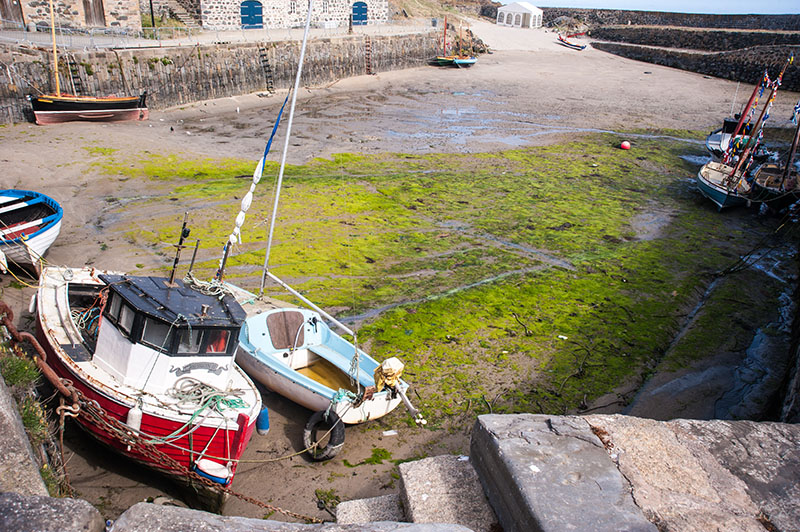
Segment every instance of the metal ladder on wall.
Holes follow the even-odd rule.
[[[372,67],[372,54],[371,39],[367,34],[364,38],[365,48],[365,64],[366,74],[370,75],[374,74]]]
[[[79,72],[79,65],[76,61],[74,55],[70,54],[66,54],[66,61],[69,73],[72,92],[75,95],[80,95],[84,93],[82,83]]]
[[[275,93],[274,82],[274,77],[273,70],[270,63],[267,48],[260,44],[258,48],[259,52],[260,58],[266,81],[266,89],[268,93],[273,94]]]

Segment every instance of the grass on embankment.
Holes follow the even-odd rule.
[[[359,340],[379,360],[398,355],[407,365],[406,378],[413,384],[433,427],[488,411],[565,413],[654,368],[711,277],[775,228],[775,221],[748,213],[720,213],[697,193],[692,180],[698,168],[680,157],[704,155],[700,145],[668,139],[637,140],[632,151],[619,151],[616,135],[590,135],[565,144],[486,154],[381,155],[343,155],[287,168],[271,259],[272,271],[340,318],[385,309],[359,326]],[[188,160],[145,153],[139,161],[118,161],[111,152],[100,167],[123,179],[146,179],[152,196],[128,205],[118,226],[132,245],[152,249],[176,241],[184,208],[191,209],[192,240],[202,234],[200,273],[207,278],[213,270],[255,166],[251,161]],[[269,162],[243,230],[243,242],[230,258],[227,279],[251,289],[258,287],[277,165]],[[747,301],[722,302],[717,312],[735,314]],[[137,207],[150,208],[156,217],[121,226],[136,218]],[[698,137],[693,132],[669,132],[671,136]],[[279,289],[269,294],[286,297]]]

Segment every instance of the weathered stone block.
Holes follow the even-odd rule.
[[[488,532],[496,529],[498,521],[484,493],[477,475],[468,457],[441,456],[400,464],[401,496],[408,520],[417,523],[456,523],[467,527],[477,532]]]
[[[26,495],[48,495],[47,489],[41,477],[27,436],[18,412],[16,403],[11,395],[1,376],[0,378],[0,424],[3,428],[0,432],[0,448],[3,452],[0,456],[0,491],[11,491]]]
[[[155,505],[146,503],[139,503],[124,512],[113,525],[111,532],[307,532],[469,532],[469,529],[456,525],[381,522],[362,524],[321,524],[313,525],[281,522],[268,520],[224,516],[190,509]]]
[[[25,496],[14,493],[1,493],[0,498],[0,530],[18,532],[103,532],[105,527],[104,520],[98,511],[90,504],[84,500],[65,498],[54,498],[43,496]]]
[[[479,417],[473,429],[470,454],[475,468],[505,532],[554,531],[656,531],[656,527],[646,519],[631,497],[630,486],[617,469],[588,423],[579,418],[523,414],[519,415],[484,415]]]
[[[399,495],[395,494],[391,494],[378,497],[340,502],[336,508],[336,519],[338,524],[356,524],[380,521],[388,521],[401,522],[406,521],[405,513]]]

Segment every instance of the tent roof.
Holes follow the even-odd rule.
[[[498,12],[503,11],[517,13],[535,13],[542,14],[543,12],[541,9],[527,2],[515,2],[498,8]]]

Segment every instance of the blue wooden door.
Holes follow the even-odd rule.
[[[352,20],[354,25],[367,25],[367,5],[365,2],[360,1],[353,3]]]
[[[240,14],[241,12],[241,24],[243,29],[250,29],[263,28],[263,7],[260,1],[254,0],[246,0],[241,3]]]

